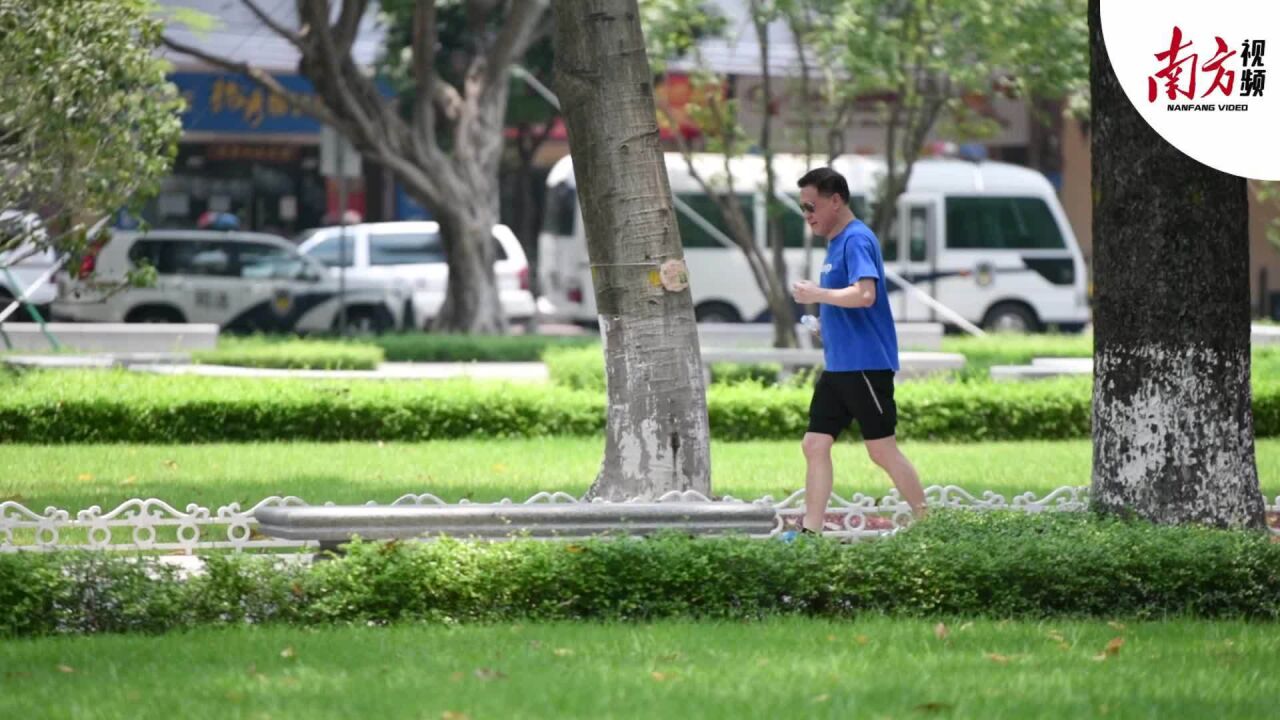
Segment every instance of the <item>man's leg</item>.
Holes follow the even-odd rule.
[[[917,472],[911,463],[902,453],[898,447],[894,435],[885,438],[864,441],[868,452],[873,462],[889,474],[900,495],[907,501],[916,517],[921,519],[925,514],[925,501],[924,492]]]
[[[806,512],[802,522],[803,527],[820,534],[823,528],[825,513],[833,488],[833,467],[831,453],[835,438],[827,433],[807,432],[802,440],[802,449],[806,458],[805,501]]]

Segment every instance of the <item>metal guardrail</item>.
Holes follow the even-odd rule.
[[[278,538],[264,534],[256,515],[265,509],[332,508],[334,503],[312,506],[301,498],[272,496],[246,509],[235,503],[213,508],[191,504],[181,510],[159,499],[132,499],[105,513],[98,505],[76,512],[50,507],[39,513],[15,501],[0,502],[0,553],[73,549],[191,554],[203,551],[264,551],[318,547],[318,540]],[[851,539],[878,538],[910,525],[912,518],[909,507],[892,491],[880,498],[858,493],[849,498],[834,495],[826,513],[826,533],[833,537]],[[1082,511],[1088,507],[1088,487],[1061,487],[1041,497],[1029,492],[1009,497],[990,492],[974,495],[957,486],[932,486],[926,489],[926,501],[931,508],[1037,512]],[[403,495],[388,506],[369,502],[361,508],[482,508],[492,516],[511,515],[518,507],[537,507],[556,512],[572,506],[601,505],[598,501],[587,502],[563,492],[540,492],[519,504],[507,499],[494,503],[448,503],[432,494]],[[712,503],[725,506],[767,507],[774,517],[768,530],[749,534],[768,538],[795,526],[804,511],[804,491],[798,491],[780,500],[767,496],[749,502],[728,496],[714,500],[693,492],[673,492],[658,498],[657,503]],[[1273,517],[1280,515],[1280,496],[1268,502],[1267,512]],[[1273,526],[1271,532],[1280,536],[1280,528]]]

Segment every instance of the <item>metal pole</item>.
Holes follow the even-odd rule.
[[[347,218],[348,200],[345,169],[344,143],[340,137],[336,145],[336,158],[339,201],[340,221],[339,254],[339,334],[344,338],[347,334],[347,314],[345,298],[346,283],[345,276],[347,261]]]

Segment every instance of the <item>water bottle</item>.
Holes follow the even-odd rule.
[[[811,332],[815,334],[819,333],[819,323],[818,318],[809,314],[805,314],[800,319],[801,324]]]

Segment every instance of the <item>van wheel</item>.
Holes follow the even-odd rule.
[[[1034,312],[1024,304],[1015,302],[1005,302],[996,305],[989,309],[983,321],[983,329],[992,332],[1030,333],[1039,331],[1039,323]]]
[[[736,323],[741,322],[741,317],[735,308],[723,302],[710,301],[698,305],[695,309],[695,317],[697,322],[716,323]]]
[[[185,318],[176,309],[159,306],[148,306],[132,310],[125,318],[125,323],[141,323],[158,324],[185,323]]]
[[[389,312],[382,308],[356,307],[347,309],[347,334],[359,336],[368,335],[380,335],[389,331],[392,326],[392,319]],[[335,317],[334,326],[335,330],[340,330],[340,316]]]

